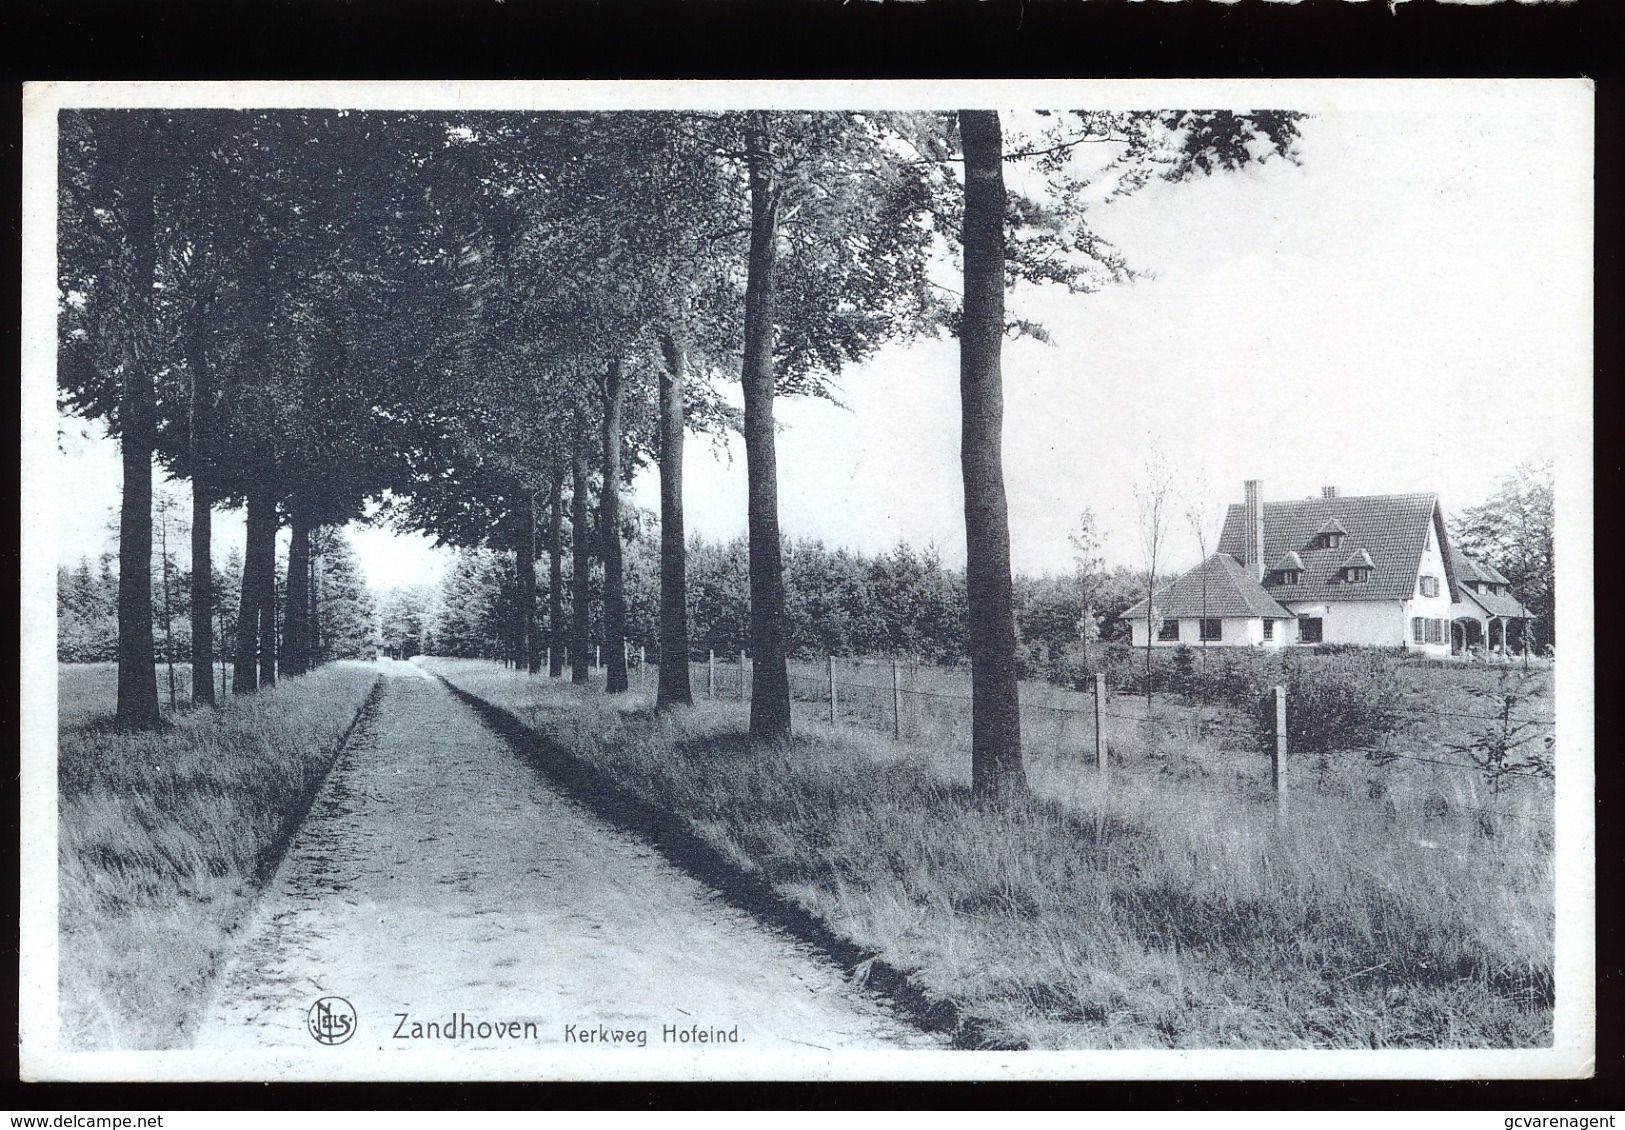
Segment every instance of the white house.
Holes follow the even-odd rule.
[[[1264,503],[1259,481],[1246,482],[1243,503],[1230,505],[1216,554],[1154,595],[1148,619],[1145,600],[1125,611],[1136,646],[1146,646],[1148,628],[1156,630],[1153,645],[1279,646],[1326,643],[1402,648],[1440,657],[1468,644],[1474,627],[1490,640],[1499,623],[1499,645],[1505,649],[1508,623],[1515,621],[1524,639],[1529,613],[1511,596],[1504,577],[1452,550],[1437,497],[1434,493],[1345,497],[1329,486],[1319,498]],[[1466,565],[1472,568],[1473,588],[1464,587],[1456,575]]]
[[[1274,599],[1243,564],[1226,553],[1218,553],[1155,594],[1149,626],[1156,628],[1155,645],[1213,645],[1278,647],[1293,641],[1293,613]],[[1145,647],[1148,622],[1144,599],[1121,615],[1130,622],[1133,644]]]

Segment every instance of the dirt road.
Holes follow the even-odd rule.
[[[357,727],[230,962],[193,1045],[199,1048],[313,1046],[306,1014],[321,996],[343,997],[356,1011],[354,1045],[381,1048],[626,1044],[674,1047],[708,1033],[722,1052],[735,1039],[739,1048],[932,1046],[935,1042],[847,984],[837,967],[737,910],[634,838],[609,827],[552,790],[443,686],[410,664],[388,663],[379,707]],[[521,1023],[498,1038],[495,1023]]]

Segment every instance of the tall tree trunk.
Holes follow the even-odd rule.
[[[118,419],[123,477],[119,537],[117,726],[132,729],[156,728],[160,719],[155,661],[151,564],[152,544],[152,461],[155,444],[155,389],[145,342],[127,339],[123,353],[123,370]],[[152,287],[156,266],[155,203],[150,179],[145,186],[133,181],[127,231],[131,249],[131,322],[137,335],[149,329]]]
[[[538,670],[538,655],[535,608],[536,604],[536,516],[535,497],[533,493],[528,495],[525,513],[525,528],[516,540],[516,583],[518,602],[518,662],[522,670],[532,674]]]
[[[516,645],[512,663],[526,673],[536,673],[536,536],[536,494],[525,494],[525,511],[520,517],[524,526],[515,532],[513,543],[513,589],[517,598],[513,628],[513,641]]]
[[[263,546],[269,540],[274,547],[275,529],[274,500],[268,492],[257,486],[249,491],[246,506],[246,526],[242,581],[240,588],[232,690],[235,695],[250,692],[258,687],[258,662],[262,601],[265,587],[259,574],[267,559]]]
[[[619,490],[621,470],[622,426],[625,386],[622,362],[616,359],[610,363],[605,375],[602,432],[603,485],[600,500],[600,554],[604,567],[603,595],[607,693],[623,693],[629,689],[625,644],[626,607],[625,602]]]
[[[312,532],[308,516],[296,498],[290,505],[290,542],[284,606],[284,621],[281,644],[282,672],[289,676],[303,674],[311,668],[309,618],[309,587]]]
[[[745,304],[742,379],[744,403],[743,432],[747,456],[750,613],[752,664],[751,736],[774,741],[788,737],[792,730],[787,665],[783,639],[784,597],[778,511],[773,403],[775,394],[774,343],[774,297],[779,197],[772,173],[768,139],[761,118],[753,118],[747,139],[747,159],[751,205],[751,223]]]
[[[661,331],[661,341],[666,363],[660,377],[660,452],[659,459],[661,520],[660,565],[659,674],[656,710],[692,704],[689,668],[690,639],[686,611],[686,548],[682,482],[685,420],[684,391],[686,376],[686,349],[670,331]]]
[[[263,558],[258,570],[261,591],[258,599],[259,619],[258,663],[260,688],[276,685],[277,677],[277,662],[276,535],[279,525],[276,502],[269,494],[266,501],[266,529],[258,549]]]
[[[190,612],[191,632],[192,700],[194,705],[214,705],[216,701],[213,673],[214,658],[212,548],[212,496],[204,461],[196,434],[201,422],[205,420],[204,407],[199,404],[198,377],[194,377],[192,393],[191,446],[192,490]]]
[[[584,449],[578,447],[572,458],[572,627],[570,643],[570,658],[573,683],[584,684],[588,681],[589,639],[590,564],[586,456]]]
[[[322,652],[322,641],[319,616],[320,607],[319,598],[319,586],[320,570],[319,566],[320,548],[317,537],[317,532],[313,530],[308,583],[309,598],[307,623],[308,637],[307,642],[309,661],[312,668],[320,664]]]
[[[561,466],[555,469],[550,490],[549,565],[548,664],[550,678],[558,678],[562,673],[567,636],[563,622],[563,578],[562,567],[563,545],[563,510],[562,497],[564,472]]]
[[[973,698],[972,773],[974,794],[993,800],[1026,792],[1022,755],[1007,506],[1002,467],[1002,388],[1001,351],[1004,329],[1005,244],[1004,231],[1006,196],[1002,172],[1002,134],[997,112],[961,110],[958,115],[965,159],[964,246],[964,307],[961,328],[962,472],[966,513],[968,619]]]
[[[206,493],[199,499],[200,489],[194,480],[194,491],[191,536],[192,573],[190,583],[192,698],[193,705],[215,705],[217,700],[214,678],[215,651],[214,640],[214,592],[212,558],[212,506]]]

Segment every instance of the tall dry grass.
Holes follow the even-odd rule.
[[[251,696],[233,697],[223,709],[178,713],[159,732],[119,733],[98,712],[110,697],[111,664],[89,672],[65,667],[59,684],[62,725],[58,746],[59,818],[59,969],[61,1042],[72,1049],[184,1047],[234,932],[261,886],[270,876],[378,676],[369,665],[337,663]]]
[[[1252,776],[1216,784],[1206,759],[1166,757],[1167,734],[1123,735],[1117,763],[1104,781],[1073,744],[1028,743],[1034,801],[984,812],[970,798],[968,757],[948,744],[892,741],[871,731],[802,720],[796,738],[782,748],[752,745],[738,703],[702,702],[693,710],[655,717],[645,695],[616,700],[487,663],[423,660],[455,684],[507,710],[647,803],[678,813],[707,841],[805,907],[839,934],[911,975],[927,992],[950,1001],[992,1041],[1039,1047],[1533,1047],[1551,1040],[1553,875],[1550,829],[1537,808],[1489,820],[1452,806],[1400,807],[1354,789],[1305,789],[1281,809]]]

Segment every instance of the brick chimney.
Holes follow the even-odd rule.
[[[1262,582],[1266,568],[1263,558],[1263,521],[1262,484],[1260,480],[1249,480],[1244,483],[1244,519],[1246,535],[1246,559],[1243,563],[1249,567],[1257,581]]]
[[[1339,495],[1339,489],[1335,486],[1323,486],[1321,494],[1323,499],[1336,499]]]

